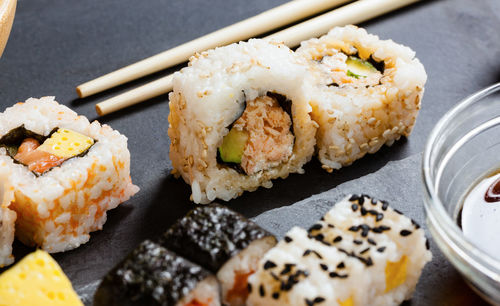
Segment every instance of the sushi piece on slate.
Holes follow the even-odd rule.
[[[410,48],[397,44],[391,40],[380,40],[377,36],[369,34],[363,29],[352,26],[334,28],[326,35],[303,42],[296,53],[308,63],[313,76],[310,80],[312,84],[309,96],[313,110],[312,117],[319,125],[317,136],[317,152],[324,169],[330,171],[349,165],[367,153],[375,153],[385,144],[390,145],[402,136],[409,136],[418,114],[427,76],[423,66]]]
[[[198,206],[177,222],[165,233],[161,239],[160,244],[214,272],[221,283],[224,304],[231,305],[244,305],[248,294],[247,280],[250,275],[256,271],[259,260],[266,252],[276,244],[276,238],[253,222],[226,207],[216,204],[212,204],[204,206]]]
[[[272,249],[261,259],[257,272],[249,278],[251,292],[248,301],[248,305],[280,305],[284,304],[297,305],[398,305],[404,301],[410,299],[425,264],[431,260],[432,255],[428,248],[424,232],[417,223],[389,207],[387,202],[374,200],[367,196],[352,195],[336,204],[324,217],[306,232],[298,228],[292,229],[278,245]]]
[[[220,305],[220,287],[215,277],[210,272],[151,241],[146,240],[105,276],[94,297],[94,306],[158,305],[213,306]]]
[[[47,253],[41,250],[38,250],[28,255],[15,265],[0,275],[0,305],[19,306],[33,305],[42,306],[84,306],[73,289],[71,283],[55,260]]]
[[[243,42],[203,52],[191,58],[189,66],[176,73],[173,80],[173,91],[170,95],[169,134],[171,140],[170,155],[175,175],[180,176],[192,187],[191,199],[196,203],[207,204],[217,198],[227,201],[240,195],[245,191],[253,191],[262,186],[268,188],[272,187],[272,179],[287,177],[291,173],[304,173],[302,166],[310,160],[314,151],[316,124],[310,117],[311,107],[308,103],[304,88],[307,67],[299,63],[292,51],[284,45],[255,39]]]
[[[78,115],[65,106],[58,104],[52,96],[39,99],[29,99],[24,103],[19,103],[0,114],[0,168],[7,168],[11,173],[9,179],[14,189],[15,199],[9,207],[17,213],[16,236],[26,245],[37,245],[49,252],[60,252],[75,248],[89,240],[89,232],[101,229],[106,220],[106,212],[114,208],[137,192],[139,188],[132,184],[130,176],[130,154],[127,147],[127,138],[105,125],[101,125],[97,122],[90,123],[85,117]]]
[[[12,253],[12,245],[14,238],[15,227],[16,213],[9,208],[10,205],[14,197],[14,191],[9,180],[9,172],[7,168],[0,166],[0,267],[11,264],[14,260]]]

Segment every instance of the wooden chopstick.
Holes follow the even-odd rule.
[[[186,43],[130,65],[80,85],[76,89],[80,99],[139,78],[181,63],[186,61],[195,53],[247,39],[270,31],[310,16],[327,10],[353,0],[294,0],[265,12]]]
[[[309,38],[319,36],[325,33],[330,29],[334,27],[349,24],[359,23],[381,15],[421,0],[360,0],[299,24],[266,37],[266,39],[271,39],[285,43],[290,47],[294,47],[300,44],[300,42]],[[155,81],[136,88],[114,97],[96,104],[96,110],[98,114],[102,116],[160,95],[168,93],[172,90],[172,74]]]

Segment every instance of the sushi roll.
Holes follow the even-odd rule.
[[[74,290],[71,283],[58,264],[46,251],[38,250],[23,258],[22,260],[0,275],[0,305],[19,306],[35,305],[40,306],[83,306],[83,304]]]
[[[227,201],[240,195],[245,191],[253,191],[262,186],[270,189],[273,179],[286,177],[291,173],[303,173],[302,166],[310,160],[314,151],[316,124],[309,116],[311,109],[303,88],[307,67],[299,64],[293,52],[284,45],[255,39],[246,42],[242,42],[204,52],[191,58],[188,66],[175,74],[173,80],[173,92],[169,94],[170,102],[169,124],[170,154],[174,174],[183,178],[192,188],[191,200],[197,203],[207,204],[217,198]]]
[[[306,230],[294,226],[282,240],[261,259],[258,269],[249,279],[249,285],[250,293],[246,305],[296,305],[305,306],[320,305],[339,306],[369,305],[368,300],[357,293],[368,286],[367,278],[357,277],[365,271],[365,264],[327,244],[310,237]]]
[[[198,306],[215,306],[220,305],[220,289],[217,280],[210,272],[151,241],[147,240],[143,242],[116,267],[105,276],[94,296],[94,306],[159,305]]]
[[[9,208],[14,196],[14,192],[9,180],[9,170],[5,167],[0,167],[0,267],[11,264],[14,260],[12,253],[12,244],[14,239],[15,227],[16,213]]]
[[[433,258],[424,232],[417,222],[405,216],[399,211],[390,207],[386,201],[379,201],[366,195],[351,195],[339,202],[324,216],[323,220],[312,226],[309,230],[311,237],[320,241],[332,242],[337,249],[365,263],[371,276],[369,287],[373,295],[370,299],[372,305],[398,305],[411,297],[425,264]]]
[[[257,265],[261,257],[277,243],[274,236],[241,215],[223,206],[214,204],[200,206],[194,209],[172,226],[161,238],[160,244],[215,273],[222,286],[223,303],[227,305],[245,305],[245,301],[248,294],[247,281],[248,277],[257,269]]]
[[[409,136],[417,117],[427,77],[423,66],[410,48],[397,44],[391,40],[381,40],[377,36],[369,34],[363,29],[352,26],[334,28],[327,34],[318,39],[312,39],[302,43],[295,53],[308,64],[313,77],[309,79],[311,84],[309,96],[313,110],[312,117],[319,125],[317,136],[317,155],[324,169],[330,172],[350,164],[368,153],[376,153],[384,144],[390,145],[402,136]]]
[[[272,249],[260,260],[258,271],[249,278],[251,290],[248,300],[248,305],[339,305],[343,306],[364,305],[398,305],[404,301],[410,299],[424,266],[432,257],[423,231],[416,222],[389,207],[387,202],[374,200],[364,195],[352,195],[336,204],[325,216],[307,231],[297,228],[292,229],[278,245]]]
[[[97,122],[90,123],[85,117],[78,115],[65,106],[58,104],[52,96],[39,99],[29,99],[25,102],[16,104],[0,114],[0,168],[10,171],[10,182],[14,190],[14,199],[9,207],[17,213],[16,230],[16,237],[27,245],[36,245],[51,253],[73,249],[88,241],[90,232],[101,229],[106,220],[106,212],[114,208],[137,192],[139,188],[132,184],[130,176],[130,155],[128,150],[126,137],[113,130],[107,125],[101,125]]]

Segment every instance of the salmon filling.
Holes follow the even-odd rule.
[[[247,105],[241,117],[234,122],[232,129],[240,132],[244,132],[247,136],[243,149],[240,166],[246,174],[251,175],[263,170],[265,170],[275,167],[289,159],[293,150],[294,136],[291,131],[292,121],[289,114],[283,110],[276,98],[268,95],[259,97],[251,101],[247,101]]]
[[[38,173],[43,173],[49,170],[54,167],[58,166],[63,163],[67,159],[58,157],[52,154],[39,150],[35,150],[41,145],[36,139],[30,138],[26,138],[22,143],[18,149],[17,154],[13,158],[17,161],[27,166],[30,171],[34,171]]]

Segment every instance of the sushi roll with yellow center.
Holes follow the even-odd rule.
[[[9,179],[14,191],[14,199],[9,207],[17,213],[16,236],[25,244],[39,246],[49,252],[59,252],[73,249],[89,240],[90,232],[101,229],[106,220],[106,212],[127,200],[138,191],[138,187],[132,184],[130,176],[130,154],[128,150],[126,137],[113,130],[108,125],[102,125],[97,122],[90,123],[85,117],[78,115],[65,106],[58,104],[52,96],[39,99],[30,99],[6,109],[0,116],[0,168],[10,172]]]

